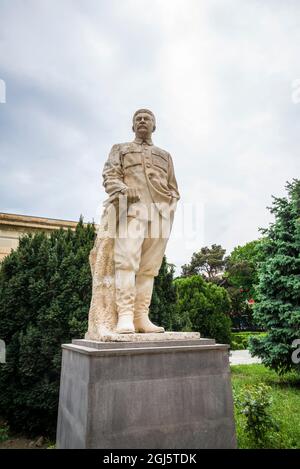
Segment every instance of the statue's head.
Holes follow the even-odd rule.
[[[146,109],[139,109],[134,113],[133,118],[133,125],[132,129],[138,137],[145,138],[149,138],[156,128],[156,122],[154,114],[150,110]]]

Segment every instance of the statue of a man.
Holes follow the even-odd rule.
[[[116,208],[116,228],[113,247],[115,302],[117,317],[117,323],[113,331],[120,334],[139,332],[145,333],[164,332],[164,328],[154,325],[148,317],[154,282],[154,277],[158,275],[168,239],[179,194],[171,156],[168,152],[154,145],[151,138],[156,126],[155,116],[149,109],[140,109],[133,115],[133,130],[135,134],[134,142],[116,144],[112,148],[103,170],[103,184],[109,196],[107,207]],[[108,299],[101,302],[108,304]]]

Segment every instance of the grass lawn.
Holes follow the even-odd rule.
[[[260,364],[255,364],[251,365],[240,365],[231,367],[233,391],[237,392],[247,384],[255,384],[264,383],[272,388],[271,393],[273,400],[271,407],[271,414],[278,424],[280,429],[278,433],[270,435],[270,441],[266,444],[266,448],[300,448],[300,376],[295,373],[290,373],[282,377],[280,377],[273,371]],[[254,447],[244,430],[245,417],[237,413],[235,408],[236,429],[239,448],[254,448]]]

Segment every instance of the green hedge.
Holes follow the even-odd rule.
[[[231,350],[245,350],[249,348],[249,338],[254,336],[259,337],[265,336],[266,334],[267,333],[258,332],[254,331],[252,332],[244,332],[232,333]]]

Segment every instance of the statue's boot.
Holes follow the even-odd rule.
[[[153,288],[154,280],[154,276],[142,275],[136,275],[136,293],[134,309],[134,320],[135,332],[150,333],[157,333],[164,332],[164,328],[156,326],[150,321],[149,316],[149,308],[151,300]]]
[[[127,270],[116,270],[115,276],[116,282],[116,304],[117,308],[118,320],[116,328],[116,332],[122,334],[135,332],[133,321],[134,313],[135,289],[135,272]]]

